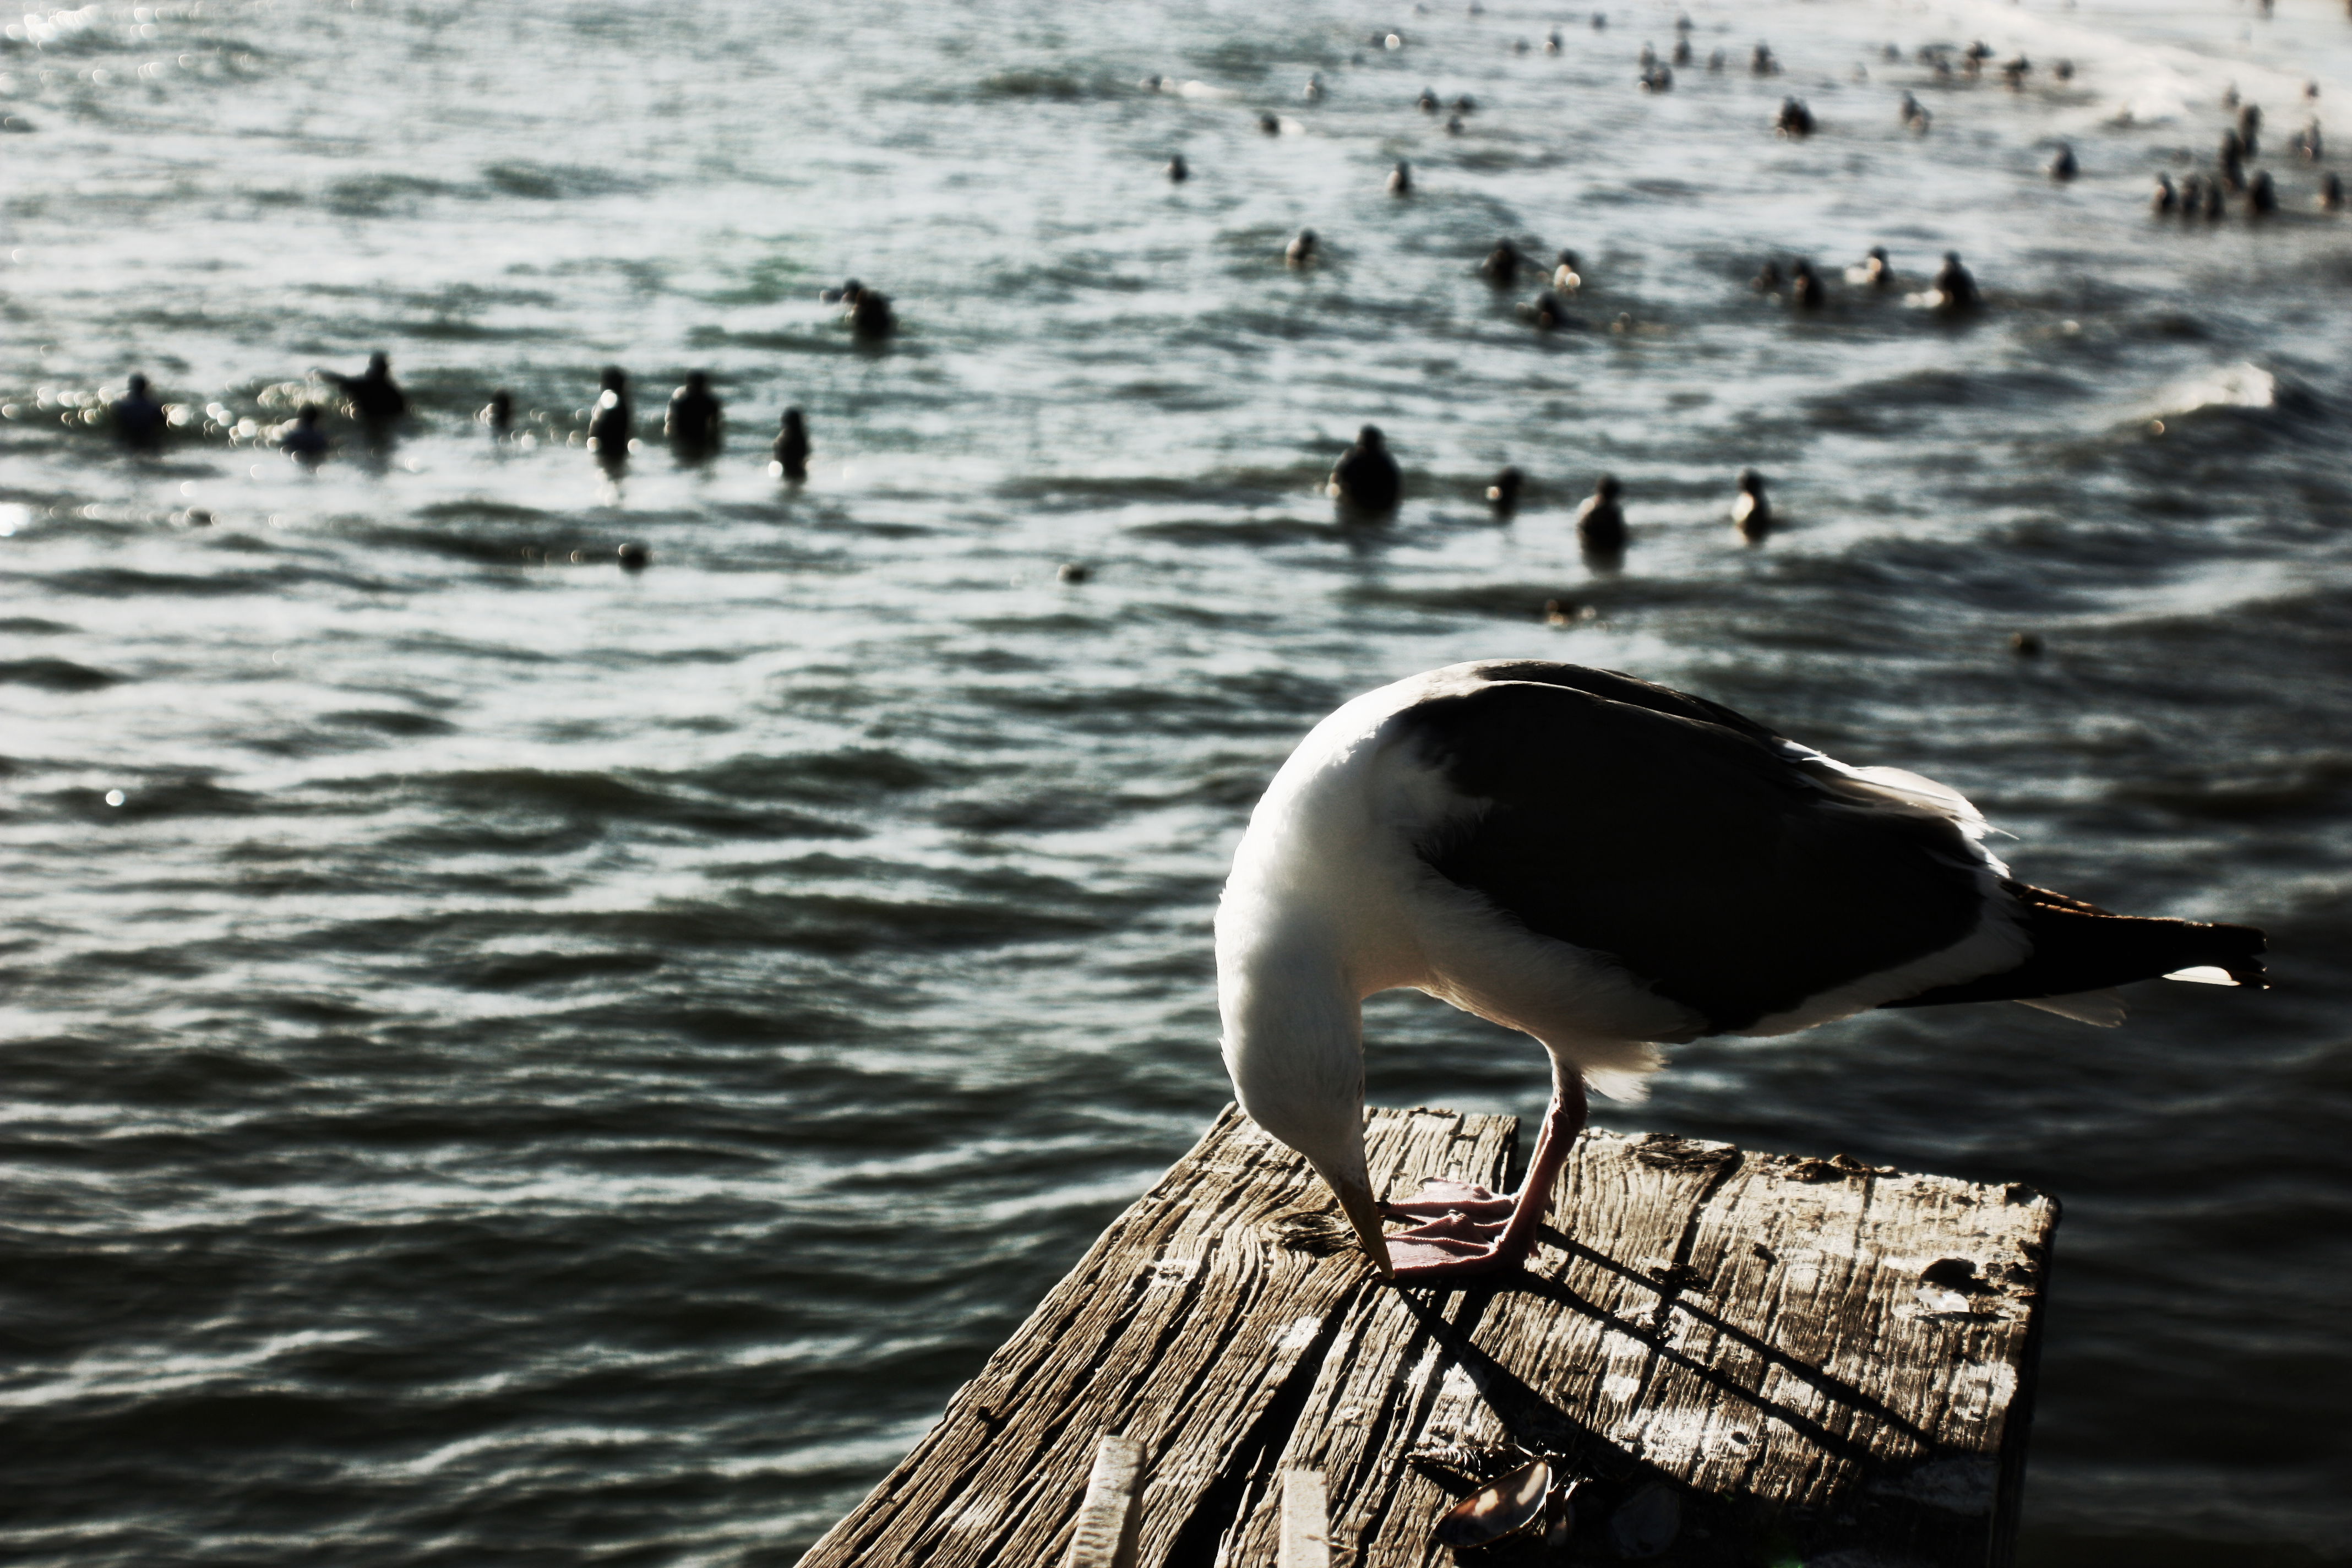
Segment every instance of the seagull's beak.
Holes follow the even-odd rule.
[[[1349,1181],[1332,1181],[1331,1184],[1339,1203],[1382,1279],[1392,1279],[1394,1275],[1378,1205],[1368,1185]]]

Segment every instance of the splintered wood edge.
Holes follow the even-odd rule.
[[[941,1420],[878,1486],[801,1559],[805,1568],[921,1562],[935,1568],[1059,1559],[1073,1538],[1094,1434],[1114,1426],[1142,1444],[1148,1473],[1141,1520],[1143,1558],[1160,1562],[1303,1364],[1310,1377],[1325,1336],[1347,1300],[1374,1277],[1331,1197],[1300,1158],[1228,1108],[1196,1145],[1126,1211],[951,1402]],[[1502,1149],[1511,1141],[1514,1119],[1384,1109],[1367,1114],[1368,1156],[1375,1183],[1447,1167],[1465,1142]]]

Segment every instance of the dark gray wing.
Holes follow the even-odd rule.
[[[1611,672],[1532,663],[1482,666],[1458,688],[1440,689],[1401,716],[1456,791],[1493,804],[1473,826],[1419,848],[1440,875],[1478,892],[1540,934],[1615,957],[1655,992],[1703,1013],[1714,1032],[1739,1029],[1836,987],[1948,947],[1972,932],[1982,916],[1981,861],[1956,826],[1935,818],[1845,805],[1812,783],[1777,751],[1774,732],[1718,705]]]

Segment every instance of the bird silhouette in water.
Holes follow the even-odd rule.
[[[1792,263],[1790,284],[1791,301],[1794,307],[1801,310],[1820,310],[1825,302],[1825,289],[1807,260],[1798,259]]]
[[[2070,144],[2062,142],[2048,169],[2049,175],[2054,181],[2063,183],[2074,180],[2079,173],[2078,160]]]
[[[1404,161],[1400,161],[1394,164],[1386,181],[1386,190],[1390,195],[1399,196],[1410,195],[1413,189],[1413,180],[1409,163]]]
[[[1883,246],[1873,246],[1867,253],[1863,262],[1847,269],[1847,280],[1876,290],[1887,290],[1898,286],[1887,252]]]
[[[1496,516],[1507,519],[1516,512],[1525,483],[1525,475],[1517,466],[1507,466],[1498,472],[1486,492],[1486,498]]]
[[[1737,478],[1737,493],[1731,508],[1731,520],[1736,529],[1750,542],[1760,542],[1774,526],[1771,510],[1766,496],[1763,477],[1754,468],[1744,468]]]
[[[791,406],[782,412],[778,435],[772,447],[773,470],[779,477],[796,483],[806,479],[808,460],[812,450],[802,410]]]
[[[1378,426],[1368,424],[1360,428],[1356,443],[1341,455],[1328,477],[1326,489],[1331,498],[1348,507],[1365,513],[1381,514],[1395,511],[1401,499],[1402,478],[1399,467]]]
[[[112,403],[110,410],[112,426],[119,441],[134,451],[154,451],[162,447],[167,425],[166,408],[151,395],[149,379],[142,374],[134,373],[128,378],[124,395]]]
[[[1575,319],[1569,312],[1564,302],[1556,292],[1547,289],[1531,302],[1519,307],[1521,316],[1539,329],[1548,331],[1573,324]]]
[[[478,421],[487,426],[495,437],[503,437],[510,433],[513,424],[513,400],[509,392],[501,388],[494,391],[488,402],[477,415]]]
[[[382,427],[400,418],[407,412],[408,398],[391,377],[388,356],[383,352],[371,354],[365,373],[354,377],[333,372],[321,372],[322,377],[341,391],[350,404],[353,416],[368,426]]]
[[[1973,310],[1979,303],[1980,296],[1973,277],[1964,266],[1957,251],[1947,251],[1932,283],[1934,308],[1944,314],[1957,314]]]
[[[1320,258],[1319,245],[1316,233],[1311,229],[1302,229],[1286,245],[1284,254],[1286,266],[1293,269],[1305,269],[1316,264]]]
[[[1573,250],[1563,249],[1558,253],[1555,268],[1552,275],[1552,288],[1563,295],[1580,290],[1584,282],[1578,256]]]
[[[1508,287],[1515,279],[1524,259],[1514,242],[1507,237],[1499,240],[1482,260],[1479,267],[1480,276],[1490,284],[1498,287]]]
[[[1580,505],[1577,519],[1577,531],[1580,547],[1588,557],[1601,563],[1612,563],[1622,555],[1627,538],[1627,529],[1620,500],[1622,487],[1613,474],[1602,474],[1597,481],[1593,493]]]
[[[280,430],[276,442],[278,447],[299,461],[315,462],[326,454],[331,443],[319,425],[323,412],[319,404],[304,404],[299,408],[294,421]]]
[[[1167,164],[1165,172],[1168,179],[1172,183],[1181,183],[1188,179],[1190,173],[1188,164],[1181,154],[1171,156]]]
[[[600,391],[591,412],[587,433],[587,448],[605,468],[616,469],[626,462],[633,437],[633,412],[625,373],[618,366],[606,366],[600,376]]]
[[[2174,215],[2179,205],[2178,194],[2168,174],[2160,173],[2157,175],[2150,199],[2150,206],[2152,214],[2161,216]]]
[[[706,372],[690,372],[684,384],[675,389],[665,414],[664,435],[679,456],[689,459],[708,456],[718,448],[721,440],[722,405],[709,389]]]

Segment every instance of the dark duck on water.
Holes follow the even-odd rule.
[[[1550,662],[1494,661],[1437,669],[1356,698],[1314,728],[1274,778],[1238,848],[1215,922],[1223,1058],[1242,1107],[1261,1129],[1302,1154],[1331,1188],[1377,1268],[1402,1283],[1516,1269],[1531,1246],[1593,1088],[1622,1093],[1662,1063],[1657,1047],[1710,1036],[1783,1036],[1874,1008],[2012,1000],[2087,1024],[2121,1022],[2119,985],[2156,977],[2262,987],[2263,935],[2245,927],[2122,916],[2019,880],[1983,847],[1986,821],[1959,793],[1899,768],[1848,766],[1714,702],[1617,673]],[[1371,1190],[1363,1140],[1362,998],[1395,987],[1412,987],[1537,1039],[1552,1060],[1554,1093],[1517,1194],[1435,1177],[1393,1202]]]
[[[1369,423],[1361,427],[1356,443],[1341,455],[1326,482],[1330,498],[1362,512],[1381,513],[1393,511],[1400,502],[1402,489],[1401,469],[1386,447],[1382,431]]]

